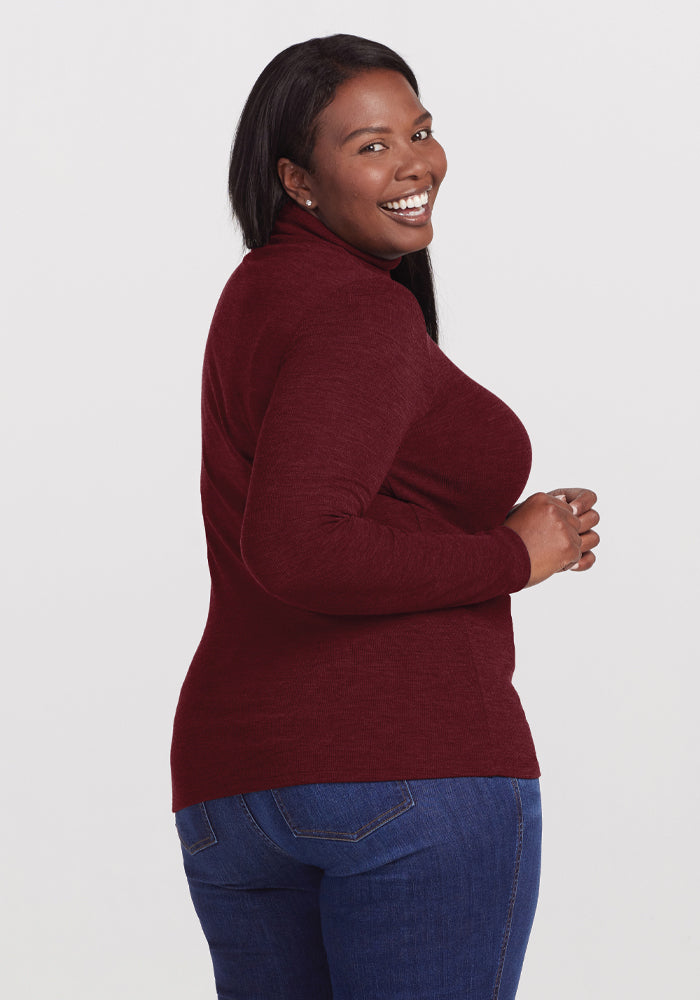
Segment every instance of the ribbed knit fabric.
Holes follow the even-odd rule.
[[[179,696],[171,752],[174,810],[208,799],[296,784],[483,775],[531,778],[540,774],[528,724],[512,682],[514,651],[509,597],[529,580],[530,564],[525,544],[503,521],[528,481],[531,447],[522,423],[504,403],[457,368],[428,335],[418,301],[391,276],[398,261],[381,260],[352,247],[301,208],[289,202],[281,212],[270,243],[247,254],[223,289],[210,329],[203,365],[201,495],[211,581],[209,616]]]

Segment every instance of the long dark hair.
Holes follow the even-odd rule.
[[[292,45],[275,56],[258,77],[241,113],[232,147],[229,168],[229,194],[233,214],[241,229],[245,246],[250,249],[268,244],[277,215],[288,197],[278,177],[277,164],[280,157],[287,157],[303,169],[310,170],[320,112],[331,103],[340,84],[368,69],[390,69],[401,73],[419,97],[417,81],[411,69],[399,55],[385,45],[355,35],[335,34]],[[429,335],[438,343],[438,325],[432,270],[428,248],[404,255],[391,275],[414,294],[421,307]]]

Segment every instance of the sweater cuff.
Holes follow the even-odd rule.
[[[511,528],[505,524],[494,529],[500,536],[511,554],[512,564],[511,582],[508,589],[510,593],[514,593],[526,587],[532,571],[531,563],[528,550],[522,538]]]

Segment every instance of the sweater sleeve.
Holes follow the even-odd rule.
[[[530,560],[520,536],[506,526],[471,534],[449,524],[449,530],[410,530],[401,518],[394,524],[365,515],[389,472],[407,430],[429,407],[433,391],[427,333],[415,298],[398,284],[379,302],[360,286],[349,287],[328,304],[322,321],[314,317],[286,348],[257,441],[241,530],[241,556],[248,571],[265,591],[291,605],[317,613],[354,615],[406,613],[471,604],[520,590],[530,578]]]

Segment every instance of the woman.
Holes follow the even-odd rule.
[[[230,163],[230,200],[250,251],[222,290],[207,343],[203,370],[201,491],[212,585],[207,626],[181,690],[172,743],[173,805],[190,892],[212,954],[218,997],[286,1000],[511,999],[516,991],[537,899],[540,850],[539,768],[527,722],[511,680],[514,663],[509,595],[565,569],[587,570],[594,560],[595,495],[581,488],[539,493],[513,507],[528,478],[532,452],[524,426],[504,403],[457,368],[439,349],[428,245],[432,238],[432,210],[447,164],[409,66],[391,49],[355,36],[336,35],[290,46],[267,65],[249,96],[238,126]]]

